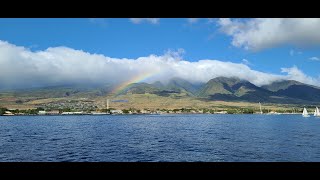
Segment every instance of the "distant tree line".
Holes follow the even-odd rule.
[[[159,111],[169,113],[198,113],[213,114],[219,112],[224,111],[228,114],[252,114],[258,112],[260,112],[260,109],[256,108],[243,108],[225,107],[221,107],[218,109],[211,109],[205,108],[201,109],[191,108],[161,109],[156,109],[156,111]],[[8,109],[4,107],[0,107],[0,115],[6,114],[5,113],[5,111],[9,111],[15,114],[21,113],[26,114],[34,115],[39,113],[39,111],[51,111],[51,109],[44,109],[43,107],[39,107],[35,109],[20,110],[18,109],[12,110],[8,110]],[[142,110],[133,108],[128,108],[130,109],[122,109],[122,113],[127,114],[132,113],[136,113],[140,114]],[[72,112],[76,111],[75,109],[67,108],[60,108],[62,109],[58,109],[59,113],[66,112]],[[280,113],[292,113],[294,109],[277,109],[276,111]],[[116,110],[113,108],[109,108],[111,109],[99,109],[98,111],[107,113],[111,113],[111,110]],[[264,113],[268,113],[271,111],[268,109],[263,108],[262,111]],[[300,112],[303,110],[301,109],[295,109],[295,112]],[[91,110],[86,110],[86,112],[90,112],[98,109],[93,109]],[[154,110],[151,110],[143,109],[149,111],[154,112]]]
[[[2,107],[0,107],[0,115],[3,115],[5,112],[6,111],[9,109]]]

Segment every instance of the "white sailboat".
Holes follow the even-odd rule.
[[[261,103],[259,101],[260,109],[260,114],[263,114],[261,106]]]
[[[307,111],[305,107],[303,110],[302,116],[305,117],[310,117],[310,116]]]
[[[314,113],[314,116],[316,116],[320,117],[320,112],[317,106]]]

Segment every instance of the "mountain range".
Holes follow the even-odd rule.
[[[111,94],[113,87],[109,85],[91,87],[70,85],[68,86],[62,86],[39,88],[34,88],[6,91],[0,91],[0,106],[5,106],[11,103],[15,105],[24,104],[33,104],[49,102],[60,100],[81,99],[85,98],[89,100],[96,101],[102,100],[107,97],[110,98],[124,96],[127,98],[148,95],[152,95],[152,97],[159,97],[159,100],[168,98],[172,100],[179,99],[187,100],[188,99],[195,99],[203,101],[201,102],[216,101],[241,102],[287,104],[302,104],[306,105],[319,104],[320,100],[320,88],[318,87],[291,80],[287,80],[277,81],[270,84],[259,87],[248,81],[240,79],[236,77],[216,77],[205,83],[193,83],[187,80],[179,78],[172,78],[166,84],[159,81],[151,83],[133,83],[128,85],[121,91],[116,94]]]
[[[226,101],[262,102],[289,104],[295,104],[316,103],[320,102],[320,88],[318,87],[291,80],[287,80],[277,81],[270,84],[259,87],[245,80],[234,77],[217,77],[210,80],[206,83],[198,84],[193,84],[186,80],[178,78],[172,78],[166,85],[158,81],[152,84],[144,83],[134,83],[129,85],[117,95],[130,94],[146,94],[144,93],[155,94],[161,96],[165,96],[180,95],[181,99],[184,96],[189,96],[209,101],[213,100]]]

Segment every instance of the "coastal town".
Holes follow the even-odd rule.
[[[44,116],[45,115],[118,115],[157,114],[269,114],[273,115],[280,114],[302,114],[303,108],[294,107],[288,108],[270,108],[270,106],[266,106],[262,107],[260,102],[255,105],[250,107],[223,106],[219,106],[210,108],[189,107],[175,108],[138,108],[134,106],[129,107],[125,108],[115,104],[123,102],[127,103],[129,100],[114,100],[106,99],[105,104],[100,105],[91,100],[84,98],[76,100],[61,100],[50,102],[45,102],[37,104],[34,108],[12,108],[0,107],[0,115],[5,116],[40,115]],[[110,102],[114,103],[114,105],[110,107]],[[313,108],[312,106],[307,108]]]
[[[111,108],[101,109],[82,110],[69,108],[59,109],[49,109],[41,108],[21,110],[17,109],[9,109],[0,107],[0,115],[6,116],[36,115],[124,115],[147,114],[301,114],[302,110],[284,110],[272,111],[265,109],[260,110],[252,108],[238,108],[216,109],[195,109],[191,108],[171,109],[157,109],[153,110],[149,109],[137,109],[133,108],[127,109],[115,109]]]

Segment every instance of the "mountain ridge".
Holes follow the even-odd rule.
[[[161,88],[159,88],[159,81],[157,86],[153,85],[155,91],[150,94],[157,94],[161,95],[160,91],[165,92],[167,97],[174,93],[178,94],[183,92],[187,94],[186,95],[209,100],[232,101],[257,102],[263,101],[264,102],[280,103],[284,102],[295,103],[301,103],[316,102],[320,101],[320,88],[314,86],[291,80],[285,80],[274,82],[270,84],[259,87],[246,80],[241,79],[237,77],[218,77],[210,79],[207,83],[202,84],[201,86],[195,87],[195,85],[191,83],[186,80],[180,79],[175,78],[170,80],[168,84],[161,84]],[[139,86],[140,82],[134,85]]]
[[[259,87],[248,81],[235,77],[218,77],[210,79],[207,83],[192,83],[186,79],[178,78],[173,78],[165,83],[158,81],[151,83],[133,83],[128,85],[121,91],[117,94],[112,94],[112,86],[106,85],[99,87],[73,87],[72,85],[64,86],[36,88],[30,88],[23,90],[5,91],[7,92],[0,91],[0,99],[4,105],[8,102],[26,103],[37,102],[44,98],[47,103],[49,98],[58,98],[66,100],[84,98],[91,100],[98,100],[106,97],[110,98],[124,95],[128,96],[137,94],[140,95],[146,95],[151,94],[160,97],[170,98],[174,100],[191,98],[201,100],[206,102],[211,101],[242,102],[248,102],[255,103],[260,102],[282,104],[315,104],[320,102],[320,88],[318,87],[291,80],[287,80],[277,81],[270,84]]]

